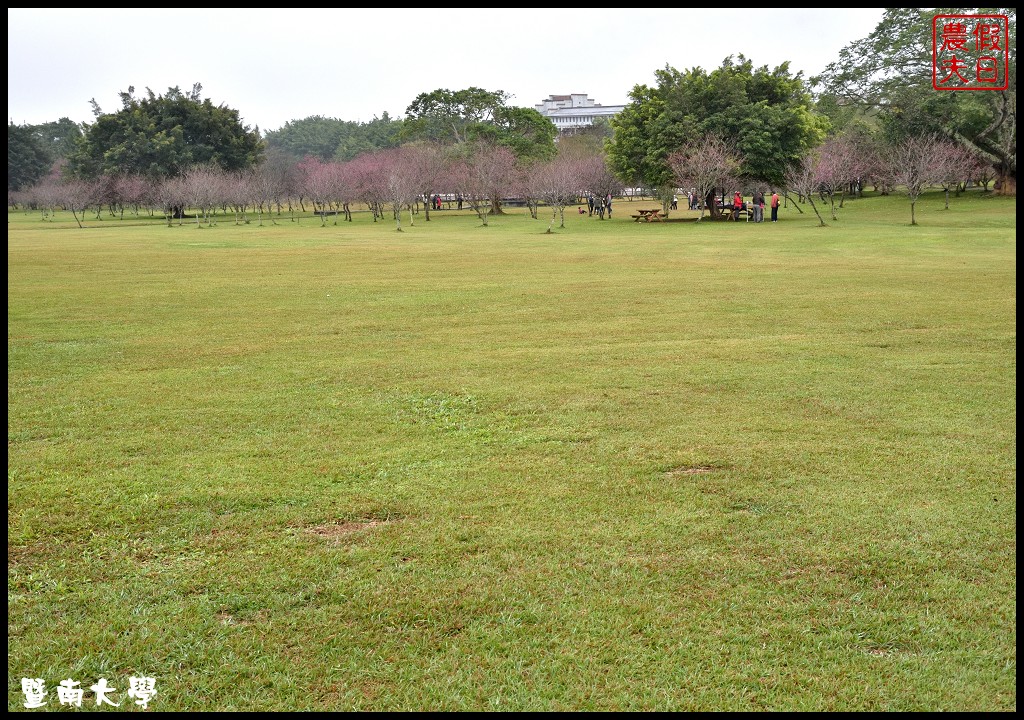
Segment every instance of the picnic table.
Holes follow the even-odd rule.
[[[734,220],[739,217],[743,217],[749,220],[751,216],[750,211],[745,203],[744,205],[740,210],[736,211],[734,206],[728,205],[719,208],[724,220]]]
[[[663,222],[664,218],[661,214],[661,210],[656,208],[657,209],[643,210],[644,209],[637,210],[637,214],[631,215],[635,222]]]

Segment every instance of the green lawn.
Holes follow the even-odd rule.
[[[360,212],[352,223],[291,222],[168,226],[161,219],[41,220],[38,213],[8,213],[8,708],[23,711],[22,677],[43,678],[55,711],[59,681],[108,679],[126,710],[129,676],[155,677],[154,710],[1016,710],[1016,198],[965,196],[945,210],[939,192],[921,198],[914,227],[905,196],[848,200],[838,221],[820,229],[812,213],[784,208],[779,223],[633,223],[624,199],[605,222],[567,209],[565,229],[517,211],[482,228],[471,212],[437,212],[401,232]]]

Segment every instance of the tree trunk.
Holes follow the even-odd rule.
[[[800,214],[803,214],[804,212],[800,206],[796,201],[789,197],[788,193],[783,192],[784,203],[783,207],[788,207],[788,203],[792,202]]]
[[[706,196],[704,202],[705,207],[709,210],[709,219],[716,220],[720,218],[721,214],[717,206],[715,199],[715,189],[712,189]]]
[[[823,219],[821,215],[813,201],[813,194],[808,194],[807,199],[819,221],[821,227],[826,227],[827,225]]]

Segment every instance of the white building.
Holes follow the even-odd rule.
[[[609,119],[623,110],[625,105],[603,106],[598,104],[585,93],[578,93],[567,95],[553,95],[534,107],[538,112],[552,121],[560,132],[592,125],[597,117]]]

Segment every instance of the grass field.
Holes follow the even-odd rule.
[[[161,220],[44,221],[35,213],[8,212],[8,708],[23,711],[22,677],[46,680],[48,709],[58,709],[56,684],[69,677],[88,687],[105,676],[123,709],[138,709],[126,695],[130,675],[156,678],[151,710],[1016,710],[1016,200],[969,195],[944,208],[939,193],[923,196],[912,228],[906,197],[851,200],[828,228],[788,207],[778,223],[633,223],[630,202],[617,201],[612,221],[567,213],[564,230],[516,211],[481,228],[472,213],[438,212],[399,233],[365,213],[327,228],[308,216],[297,223],[168,227]]]

